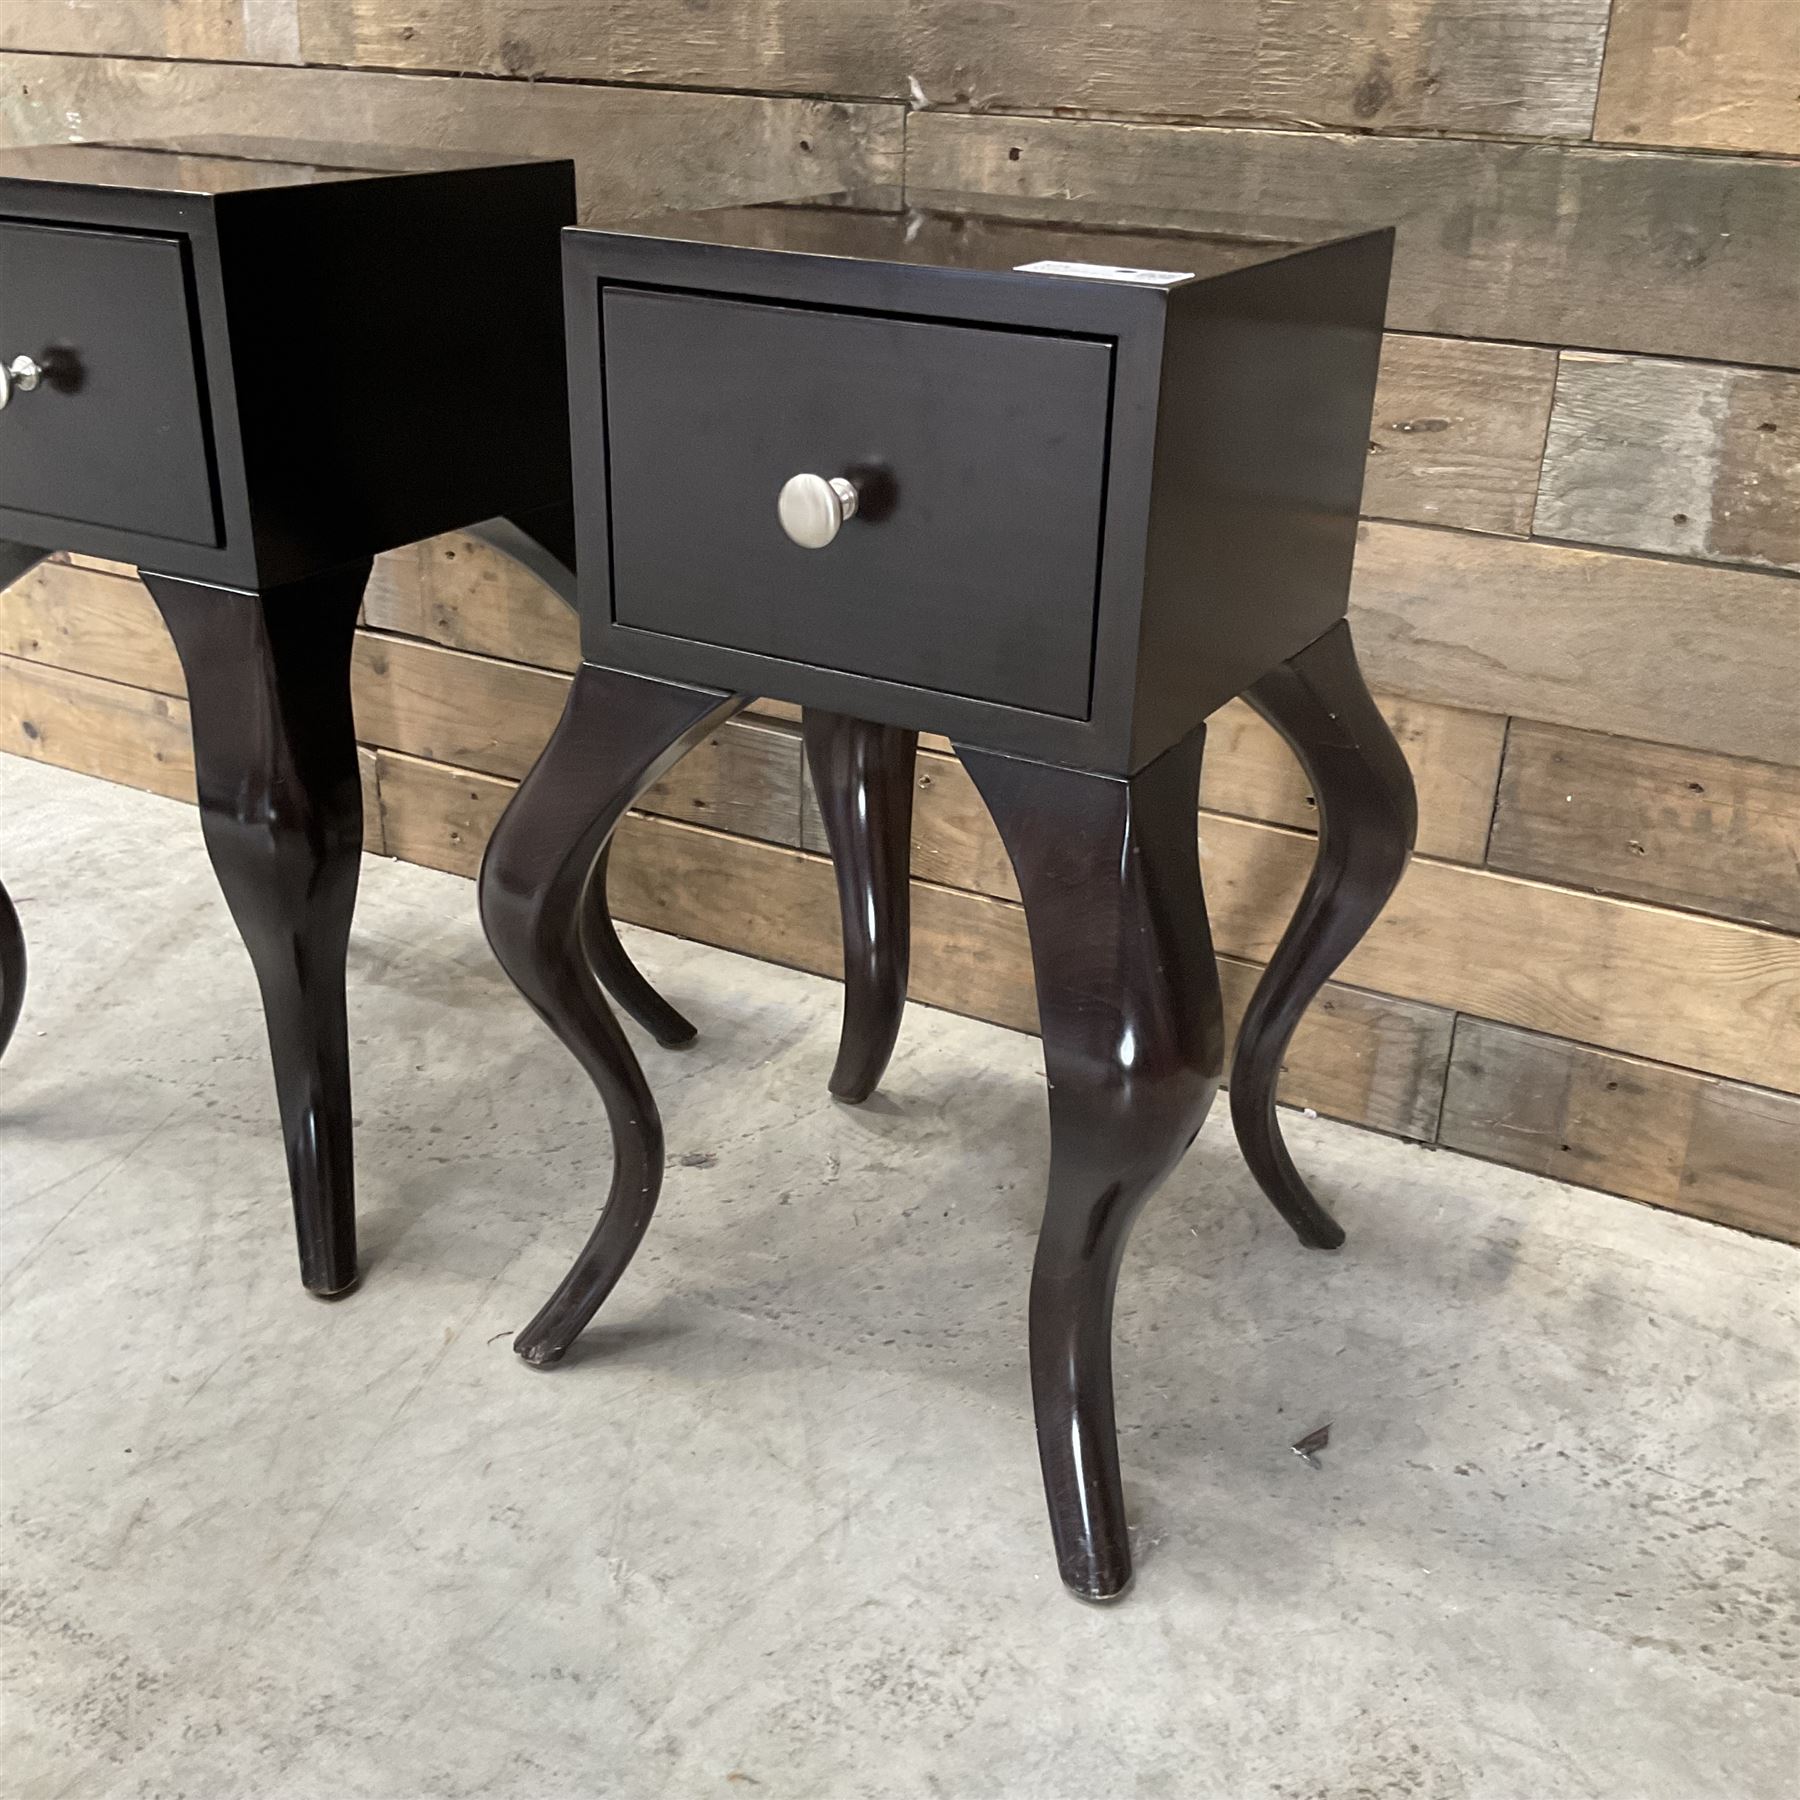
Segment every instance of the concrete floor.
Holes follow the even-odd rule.
[[[299,1800],[702,1796],[1248,1800],[1784,1800],[1796,1790],[1795,1254],[1711,1226],[1318,1121],[1289,1120],[1296,1153],[1352,1232],[1337,1258],[1302,1251],[1256,1194],[1218,1115],[1138,1230],[1122,1283],[1117,1377],[1140,1580],[1123,1606],[1095,1611],[1061,1594],[1042,1517],[1024,1374],[1024,1286],[1046,1153],[1037,1045],[1000,1029],[916,1010],[882,1098],[858,1112],[825,1097],[839,993],[833,984],[640,932],[633,951],[704,1029],[692,1051],[645,1053],[668,1117],[671,1180],[646,1248],[576,1358],[552,1374],[527,1371],[507,1346],[587,1230],[607,1159],[593,1096],[487,958],[467,882],[380,859],[367,863],[352,968],[367,1283],[336,1307],[300,1292],[255,991],[185,807],[0,757],[0,862],[34,943],[29,1009],[0,1078],[0,1231],[4,1232],[5,1788],[16,1799]],[[1288,1445],[1326,1420],[1333,1437],[1315,1472]]]

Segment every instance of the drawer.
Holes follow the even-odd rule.
[[[0,222],[0,359],[27,354],[52,372],[33,392],[17,392],[0,415],[0,507],[195,544],[216,545],[219,534],[188,276],[181,240],[172,237]]]
[[[1105,340],[608,286],[601,297],[613,617],[617,625],[1073,719],[1089,715],[1113,356]],[[866,502],[824,549],[802,549],[784,534],[776,498],[798,472],[855,479]]]

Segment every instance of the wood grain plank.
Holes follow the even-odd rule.
[[[1590,129],[1598,86],[1607,0],[1318,0],[1274,13],[1262,0],[1216,0],[1205,6],[1170,5],[1168,0],[1119,0],[1099,9],[1084,0],[1041,0],[1024,30],[1016,12],[953,0],[913,0],[897,7],[872,0],[777,0],[692,11],[672,30],[667,8],[641,1],[598,8],[566,0],[449,0],[428,9],[397,9],[385,0],[302,0],[303,45],[309,60],[665,84],[882,95],[975,112],[1033,110],[1053,103],[1064,113],[1304,120],[1384,130],[1469,131],[1581,137]]]
[[[1345,983],[1736,1078],[1800,1091],[1800,940],[1790,936],[1418,856],[1381,919],[1342,971]],[[1315,852],[1307,835],[1207,812],[1199,820],[1203,875],[1215,942],[1221,953],[1265,963],[1297,902]],[[921,757],[922,783],[915,796],[914,874],[934,884],[1016,898],[1018,891],[991,822],[962,767],[949,758]]]
[[[1412,768],[1419,798],[1418,852],[1450,860],[1482,862],[1499,778],[1507,722],[1502,718],[1395,696],[1377,695],[1377,703],[1393,729]],[[1274,731],[1243,702],[1232,702],[1209,719],[1200,800],[1206,810],[1316,830],[1316,807],[1297,761]]]
[[[145,587],[135,578],[68,563],[43,563],[0,594],[0,653],[167,694],[185,695],[185,684],[174,645]]]
[[[1529,531],[1557,366],[1554,352],[1532,346],[1488,344],[1452,339],[1391,333],[1384,339],[1362,505],[1364,515],[1524,536]]]
[[[363,846],[365,853],[389,855],[385,837],[384,818],[379,796],[377,752],[367,746],[358,744],[357,751],[363,808]]]
[[[1520,720],[1511,726],[1488,860],[1493,868],[1800,932],[1800,769],[1717,756]]]
[[[1565,352],[1561,357],[1533,529],[1538,536],[1800,571],[1800,375],[1721,366]]]
[[[69,0],[7,0],[4,36],[9,47],[71,54],[292,63],[300,61],[298,0],[104,0],[104,4],[71,4]]]
[[[1800,940],[1792,935],[1417,857],[1384,913],[1341,970],[1345,982],[1637,1056],[1800,1093]],[[1202,822],[1202,864],[1216,941],[1223,952],[1265,961],[1295,904],[1311,861],[1311,841],[1280,828],[1208,815]]]
[[[22,144],[169,136],[191,128],[222,135],[315,139],[324,120],[337,139],[409,146],[572,157],[585,219],[617,221],[649,206],[697,205],[898,180],[904,110],[895,106],[788,98],[266,66],[12,53],[0,55],[0,142]]]
[[[185,699],[0,654],[0,750],[193,804],[196,798],[188,709]],[[378,854],[385,851],[374,751],[358,746],[364,801],[364,849]]]
[[[1505,719],[1393,697],[1377,697],[1414,770],[1420,797],[1419,850],[1451,860],[1483,861],[1507,728]],[[1317,810],[1300,766],[1278,735],[1243,702],[1233,701],[1209,719],[1200,798],[1203,809],[1315,830]],[[915,829],[914,867],[922,876],[1017,898],[1008,862],[965,775],[960,774],[943,739],[929,738],[921,742],[916,813],[931,829]],[[824,853],[828,846],[809,781],[803,803],[802,847]],[[950,856],[934,836],[949,831],[949,812],[968,813],[951,835],[963,847]],[[941,858],[947,867],[961,866],[970,879],[933,875],[931,865]]]
[[[1540,145],[923,113],[908,126],[907,179],[910,187],[977,190],[1020,212],[1043,211],[1063,195],[1101,205],[1120,220],[1247,213],[1349,225],[1396,224],[1399,232],[1388,323],[1398,331],[1800,367],[1800,197],[1793,167],[1776,161]]]
[[[914,7],[875,0],[759,0],[747,5],[685,7],[678,15],[645,0],[594,6],[578,0],[441,0],[429,7],[396,7],[385,0],[299,0],[303,51],[310,61],[676,87],[744,88],[770,91],[906,97],[907,39]]]
[[[545,585],[509,557],[464,534],[454,532],[378,558],[365,600],[364,620],[371,627],[423,639],[450,647],[572,673],[579,660],[579,628],[575,615]]]
[[[570,681],[560,673],[496,660],[420,642],[364,632],[358,635],[352,681],[360,737],[371,746],[461,768],[520,780],[535,761],[561,714]],[[769,721],[731,720],[652,787],[640,801],[642,809],[776,842],[798,844],[800,836],[801,747],[793,728]]]
[[[1790,765],[1800,761],[1793,695],[1800,692],[1800,585],[1781,575],[1380,523],[1362,525],[1353,582],[1352,620],[1364,666],[1376,688],[1479,712],[1498,713]]]
[[[1594,132],[1601,140],[1725,150],[1800,153],[1800,90],[1794,74],[1800,67],[1800,10],[1789,0],[1614,0]]]
[[[634,814],[621,826],[612,866],[611,893],[620,918],[836,978],[842,972],[836,898],[829,865],[818,856]],[[1361,992],[1330,984],[1295,1039],[1280,1090],[1284,1102],[1415,1138],[1432,1136],[1449,1052],[1451,1015],[1439,1009]],[[1030,1031],[1036,1028],[1035,999],[1023,913],[1011,903],[915,881],[912,996],[918,1001]],[[379,757],[388,842],[395,854],[467,875],[475,873],[488,834],[513,790],[505,780],[383,752]],[[1258,971],[1227,958],[1221,966],[1229,1029],[1234,1031]]]
[[[1482,1020],[1459,1018],[1440,1128],[1445,1146],[1545,1175],[1587,1185],[1792,1242],[1800,1240],[1800,1098],[1607,1053]]]
[[[193,761],[186,700],[6,656],[0,660],[0,750],[191,803],[195,800]]]
[[[359,631],[351,669],[358,736],[370,745],[517,779],[529,771],[560,716],[569,683],[565,675],[403,639]]]
[[[637,810],[776,844],[798,847],[801,837],[801,739],[791,727],[749,719],[731,720],[686,756],[638,800]]]

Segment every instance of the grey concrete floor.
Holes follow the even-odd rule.
[[[532,1373],[507,1345],[587,1230],[607,1165],[605,1126],[580,1075],[488,960],[467,882],[379,859],[367,862],[351,971],[367,1282],[335,1307],[298,1289],[257,998],[185,807],[0,757],[0,860],[36,953],[26,1017],[0,1077],[6,1794],[36,1800],[696,1796],[1295,1800],[1770,1800],[1796,1791],[1795,1254],[1632,1204],[1294,1116],[1294,1149],[1352,1233],[1336,1258],[1302,1251],[1258,1197],[1217,1115],[1138,1229],[1122,1282],[1117,1378],[1140,1578],[1125,1604],[1095,1611],[1061,1594],[1041,1513],[1024,1370],[1024,1288],[1047,1146],[1035,1042],[929,1010],[912,1013],[883,1096],[857,1111],[825,1097],[840,992],[833,984],[640,932],[632,949],[704,1029],[693,1050],[644,1053],[667,1113],[671,1179],[643,1254],[568,1366]],[[1333,1440],[1315,1472],[1288,1446],[1326,1420]]]

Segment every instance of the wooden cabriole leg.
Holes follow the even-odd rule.
[[[1293,748],[1312,786],[1320,820],[1317,859],[1298,907],[1253,994],[1238,1034],[1230,1072],[1230,1109],[1238,1140],[1258,1183],[1304,1244],[1330,1249],[1343,1243],[1344,1233],[1302,1180],[1281,1137],[1275,1093],[1286,1050],[1303,1014],[1327,979],[1362,939],[1399,883],[1411,853],[1417,825],[1416,795],[1408,764],[1363,680],[1347,622],[1341,623],[1259,680],[1244,696]]]
[[[878,1085],[895,1045],[906,1003],[910,947],[909,875],[916,732],[809,708],[802,713],[805,751],[834,867],[840,901],[846,994],[838,1057],[828,1086],[835,1097],[851,1102],[865,1101]]]
[[[578,669],[556,732],[500,819],[484,857],[479,883],[481,917],[491,945],[510,978],[585,1070],[602,1097],[613,1133],[614,1173],[608,1198],[592,1235],[553,1296],[513,1343],[529,1364],[557,1363],[623,1274],[653,1214],[662,1181],[663,1141],[660,1119],[641,1068],[592,975],[584,915],[589,876],[622,816],[639,793],[742,706],[748,699],[583,664]]]
[[[1032,947],[1052,1126],[1049,1190],[1030,1286],[1030,1355],[1038,1445],[1062,1580],[1080,1597],[1105,1601],[1126,1590],[1131,1564],[1115,1429],[1111,1361],[1114,1286],[1135,1215],[1196,1137],[1217,1089],[1223,1056],[1222,1002],[1200,880],[1195,824],[1203,731],[1198,731],[1134,776],[1116,779],[957,748],[991,811],[1018,875]]]
[[[15,1030],[22,1006],[27,976],[26,946],[17,912],[4,887],[0,885],[0,1055],[4,1054]],[[48,550],[0,539],[0,592],[7,588],[51,554]]]
[[[584,941],[589,965],[619,1006],[666,1049],[690,1044],[697,1035],[694,1026],[650,984],[632,962],[619,937],[607,903],[607,849],[603,846],[589,872],[584,910]],[[470,534],[503,553],[538,578],[574,612],[578,607],[573,509],[561,505],[517,516],[492,519],[472,528]]]
[[[16,1028],[22,1007],[27,977],[27,962],[25,941],[16,909],[4,885],[0,883],[0,1056],[4,1054]]]
[[[215,871],[258,977],[276,1074],[304,1286],[325,1298],[347,1293],[357,1278],[345,964],[362,847],[362,797],[350,696],[350,659],[355,621],[371,566],[366,561],[264,593],[233,590],[145,572],[143,578],[169,629],[186,675],[203,834]]]

